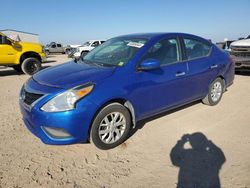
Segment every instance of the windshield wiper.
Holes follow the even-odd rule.
[[[105,66],[101,63],[97,63],[92,61],[86,60],[82,60],[83,63],[90,64],[97,66],[103,66],[101,67]]]
[[[81,61],[81,63],[90,64],[88,65],[93,65],[101,67],[112,67],[117,66],[119,65],[107,64],[109,63],[96,62],[84,59],[82,57],[80,58],[79,59],[77,62]]]

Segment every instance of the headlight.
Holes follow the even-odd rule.
[[[72,89],[66,91],[60,94],[53,98],[45,104],[42,106],[41,110],[45,111],[46,112],[59,112],[71,110],[75,108],[75,106],[76,102],[91,92],[94,86],[95,85],[82,85],[84,86],[79,86]]]

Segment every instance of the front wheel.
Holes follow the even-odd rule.
[[[202,101],[203,103],[208,105],[213,106],[219,103],[222,97],[224,90],[224,81],[220,78],[218,78],[214,80],[211,84],[209,88],[209,90],[207,95]]]
[[[83,51],[82,53],[81,51],[81,57],[84,57],[88,52],[87,51]]]
[[[90,136],[91,142],[93,142],[98,148],[106,150],[111,149],[119,145],[125,141],[127,137],[130,130],[131,124],[131,117],[129,112],[127,108],[122,105],[118,103],[112,103],[103,108],[97,115],[94,120],[91,129]]]
[[[21,66],[22,70],[25,74],[32,75],[39,71],[41,68],[41,62],[36,58],[30,57],[32,58],[28,58],[23,61]]]

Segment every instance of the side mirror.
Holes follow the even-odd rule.
[[[143,61],[138,68],[140,70],[145,70],[143,71],[158,69],[160,68],[160,62],[158,60],[154,59],[147,59]]]

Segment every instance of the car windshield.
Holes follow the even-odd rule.
[[[88,62],[97,64],[101,65],[118,66],[122,66],[132,59],[139,49],[144,46],[144,45],[147,41],[147,39],[135,38],[129,38],[117,37],[119,38],[114,38],[107,41],[93,50],[89,52],[86,56],[80,58],[81,63],[82,62]]]
[[[245,39],[250,39],[250,34],[249,36]]]

